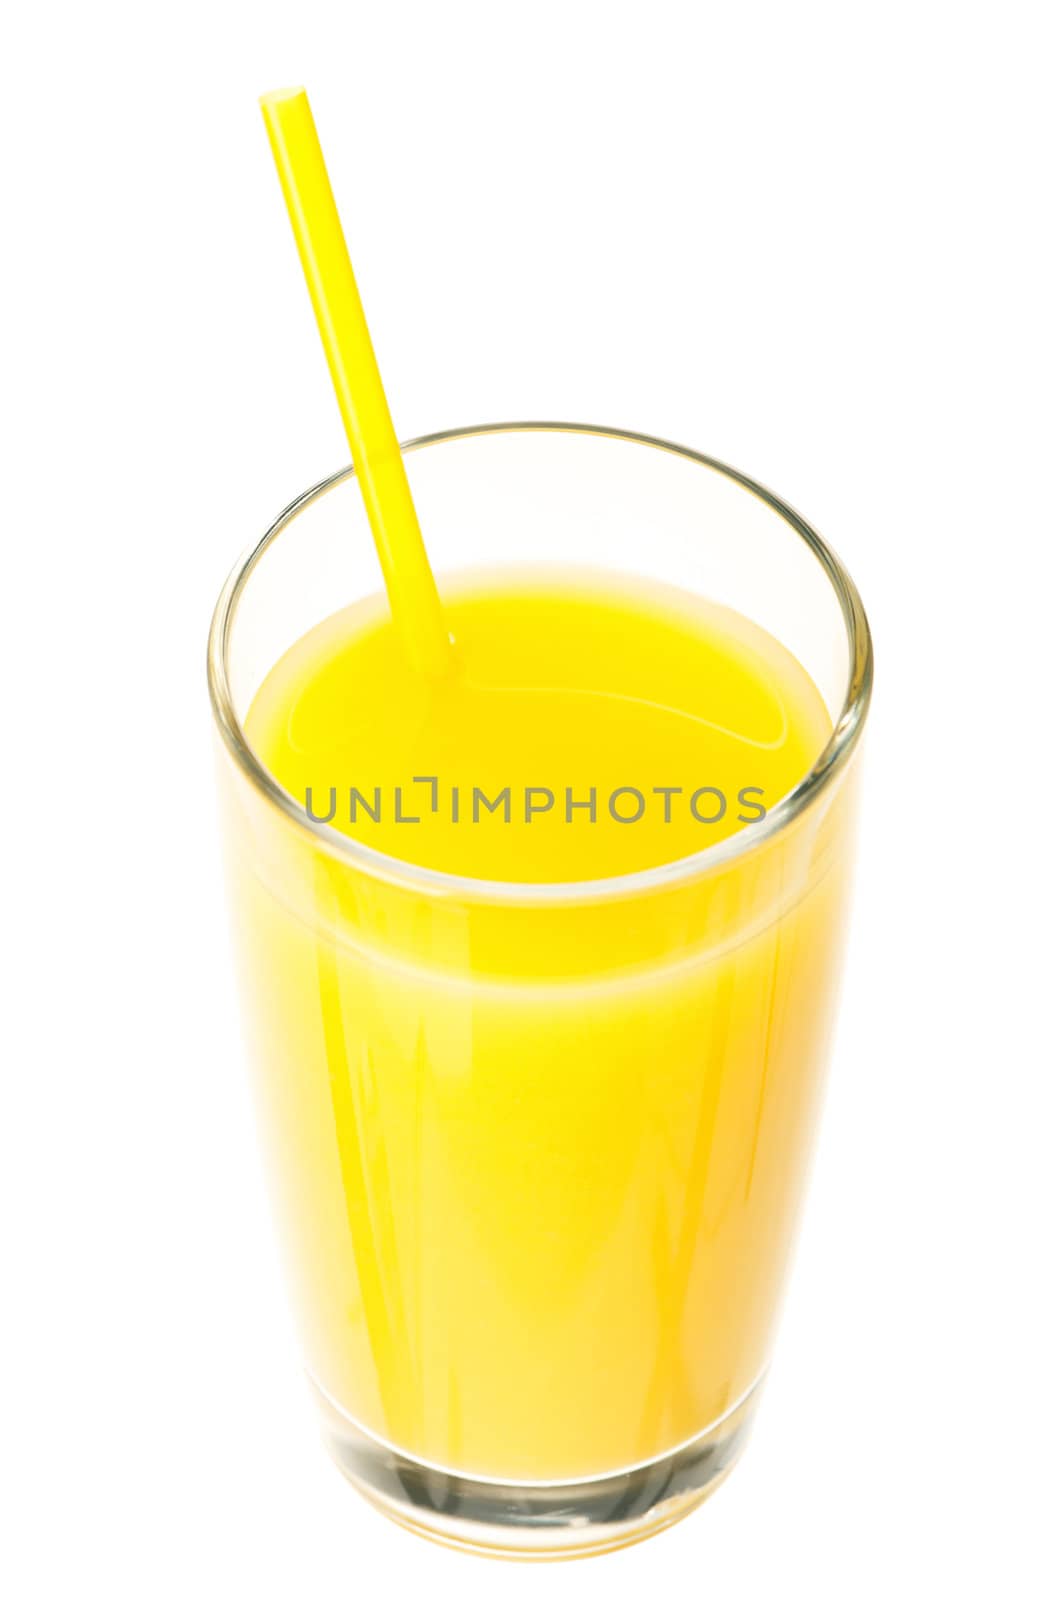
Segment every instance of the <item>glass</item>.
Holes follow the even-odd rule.
[[[644,436],[576,425],[536,423],[475,428],[421,438],[404,447],[415,499],[437,573],[528,558],[661,579],[734,608],[781,640],[815,681],[835,725],[813,769],[757,826],[661,868],[586,883],[510,884],[416,868],[314,822],[255,759],[242,725],[255,691],[281,654],[323,617],[380,588],[371,537],[349,468],[295,500],[228,579],[213,618],[208,652],[238,957],[268,1171],[297,1325],[328,1448],[345,1474],[378,1508],[421,1534],[462,1547],[529,1558],[607,1550],[639,1539],[686,1514],[712,1490],[740,1455],[763,1384],[814,1126],[839,965],[849,876],[857,748],[871,693],[871,645],[861,601],[839,560],[797,513],[742,474],[702,455]]]

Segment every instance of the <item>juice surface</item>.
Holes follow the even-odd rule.
[[[379,850],[448,873],[506,881],[570,881],[623,874],[686,856],[749,826],[801,779],[829,737],[830,723],[819,694],[799,664],[775,640],[740,615],[659,584],[532,570],[513,576],[477,575],[446,587],[446,614],[455,645],[455,672],[443,681],[428,682],[409,670],[386,614],[378,602],[353,608],[322,623],[288,652],[263,683],[247,719],[248,736],[261,759],[292,795],[324,819],[335,805],[332,825]]]
[[[308,1371],[337,1409],[399,1449],[454,1471],[511,1479],[565,1479],[616,1471],[680,1446],[736,1406],[763,1372],[803,1174],[836,965],[844,857],[834,819],[804,820],[764,863],[742,858],[721,886],[606,906],[572,935],[570,913],[397,901],[298,838],[271,855],[260,846],[255,812],[239,820],[235,895],[266,1145]],[[323,816],[336,789],[334,826],[408,862],[474,877],[537,883],[608,877],[678,859],[750,826],[750,788],[769,807],[798,782],[827,740],[830,720],[814,685],[782,646],[732,612],[651,584],[627,585],[599,574],[527,571],[516,578],[477,574],[441,586],[459,663],[451,680],[428,688],[407,672],[381,607],[374,601],[322,622],[271,670],[246,719],[251,746],[284,786]],[[508,786],[512,810],[471,812],[474,787],[493,801]],[[347,805],[351,786],[379,808],[379,821]],[[597,790],[597,811],[565,809]],[[525,814],[525,788],[545,807]],[[666,822],[662,787],[676,789]]]

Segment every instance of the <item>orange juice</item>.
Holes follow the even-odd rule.
[[[519,1480],[574,1479],[618,1470],[672,1450],[714,1424],[751,1392],[764,1370],[813,1116],[840,917],[840,811],[813,810],[754,856],[735,849],[807,771],[830,736],[830,719],[814,683],[781,644],[737,614],[663,586],[581,571],[513,569],[441,582],[456,667],[431,681],[408,668],[382,601],[367,601],[316,626],[268,672],[245,722],[257,758],[324,829],[320,849],[290,823],[243,813],[235,870],[238,919],[271,1177],[309,1374],[336,1410],[398,1450],[458,1473]],[[369,847],[355,871],[327,843],[332,833]],[[719,845],[720,865],[692,878],[682,863]]]

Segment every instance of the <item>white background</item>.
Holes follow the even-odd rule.
[[[1060,1116],[1059,513],[1060,398],[1059,83],[1050,5],[597,3],[185,4],[28,5],[7,25],[3,90],[3,341],[4,1005],[1,1139],[3,1257],[1,1562],[8,1594],[347,1596],[413,1592],[511,1597],[706,1592],[720,1597],[1058,1594]],[[826,1121],[777,1360],[748,1457],[704,1511],[661,1539],[588,1565],[512,1569],[424,1546],[367,1510],[320,1453],[286,1316],[257,1161],[221,901],[203,654],[209,612],[227,568],[292,495],[346,455],[255,101],[258,92],[293,81],[309,85],[401,436],[486,419],[555,415],[653,431],[729,459],[789,497],[840,550],[864,593],[878,646],[857,912]]]

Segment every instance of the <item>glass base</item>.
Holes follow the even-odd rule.
[[[516,1482],[461,1476],[399,1452],[359,1427],[311,1380],[322,1413],[325,1444],[340,1470],[368,1501],[398,1524],[432,1541],[469,1552],[517,1560],[554,1560],[595,1555],[636,1543],[681,1520],[705,1500],[730,1472],[746,1443],[763,1378],[734,1407],[703,1432],[667,1454],[620,1472],[566,1482]]]

